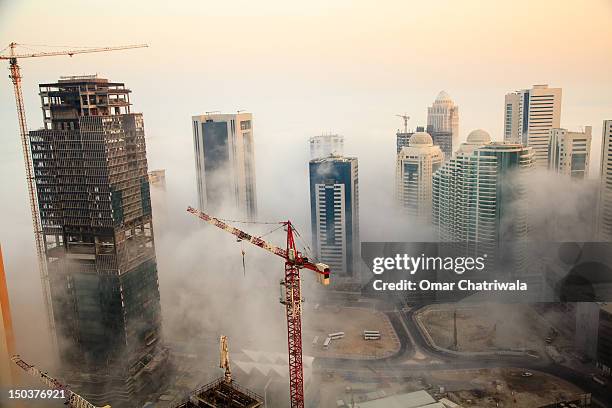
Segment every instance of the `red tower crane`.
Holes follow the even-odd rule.
[[[287,233],[285,249],[274,245],[258,237],[253,236],[218,219],[191,207],[186,210],[204,221],[234,235],[240,240],[247,241],[272,253],[284,259],[285,263],[285,274],[284,279],[281,283],[285,289],[284,294],[281,298],[281,303],[285,305],[288,334],[289,371],[290,399],[291,408],[304,408],[304,401],[301,322],[302,304],[300,273],[300,269],[308,269],[317,273],[318,282],[328,286],[330,271],[328,265],[321,263],[314,263],[300,253],[297,249],[294,238],[294,228],[291,221],[278,222],[286,228]]]

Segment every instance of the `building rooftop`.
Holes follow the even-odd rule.
[[[410,137],[409,142],[409,146],[412,147],[418,147],[433,146],[433,140],[430,134],[426,132],[416,132]]]
[[[261,407],[263,403],[260,396],[240,386],[234,381],[227,383],[222,377],[194,391],[186,400],[173,407],[176,408],[253,408]]]
[[[438,102],[452,102],[452,100],[450,96],[446,91],[442,90],[443,91],[439,92],[438,96],[437,96],[435,101]]]
[[[467,143],[472,144],[486,144],[491,142],[491,138],[490,134],[486,131],[482,129],[476,129],[472,131],[468,135],[467,139]]]
[[[334,162],[348,162],[355,161],[358,159],[355,157],[348,157],[337,155],[332,154],[332,155],[326,157],[318,158],[314,159],[309,162],[313,163],[317,163]]]

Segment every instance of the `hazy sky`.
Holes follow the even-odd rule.
[[[504,93],[542,83],[563,87],[562,127],[594,126],[593,165],[598,165],[602,120],[612,118],[612,2],[608,0],[542,0],[334,1],[312,0],[299,2],[275,1],[107,1],[103,2],[0,0],[0,49],[12,41],[27,44],[103,46],[146,42],[151,48],[100,54],[21,60],[28,125],[33,129],[42,126],[37,83],[54,81],[61,75],[96,73],[116,81],[124,81],[133,91],[134,111],[144,112],[150,168],[166,168],[171,191],[186,205],[195,202],[190,116],[212,110],[231,111],[243,109],[253,112],[259,209],[267,218],[295,220],[308,229],[307,138],[325,130],[345,135],[347,153],[359,157],[362,196],[374,193],[376,184],[392,190],[396,130],[402,123],[394,114],[409,113],[411,127],[426,123],[426,108],[444,88],[460,107],[460,139],[474,128],[486,128],[496,140],[501,138]],[[0,140],[0,179],[2,186],[0,205],[0,236],[16,312],[27,314],[28,304],[39,301],[31,226],[12,88],[7,71],[0,82],[0,121],[3,131]],[[366,199],[361,223],[371,217]],[[27,332],[26,325],[18,322],[18,331]],[[29,46],[33,49],[50,50],[46,47]]]

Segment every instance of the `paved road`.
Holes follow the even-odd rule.
[[[600,386],[592,380],[589,374],[580,372],[553,362],[547,358],[535,358],[527,356],[498,356],[474,357],[445,353],[432,347],[422,335],[414,320],[412,311],[385,311],[399,337],[401,345],[400,350],[393,356],[380,360],[316,359],[314,368],[327,372],[332,372],[343,375],[350,379],[363,382],[376,382],[383,378],[399,379],[418,376],[422,372],[437,370],[459,370],[512,367],[543,372],[562,379],[571,383],[592,394],[594,402],[605,408],[612,408],[612,388],[609,383],[606,388]],[[413,358],[416,351],[425,356],[427,360],[413,364]]]

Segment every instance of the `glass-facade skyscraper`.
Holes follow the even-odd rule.
[[[201,209],[217,215],[245,217],[252,219],[256,218],[257,208],[254,147],[252,114],[241,111],[241,113],[224,114],[210,113],[192,117],[192,121],[198,200],[198,204]]]
[[[313,240],[313,248],[318,260],[329,265],[333,273],[340,277],[356,277],[356,266],[360,256],[359,223],[359,203],[358,162],[356,157],[331,156],[324,158],[311,160],[309,164],[310,182],[311,228]]]
[[[75,390],[94,403],[119,405],[138,400],[138,396],[160,383],[166,368],[168,350],[162,345],[160,298],[149,189],[143,115],[131,112],[130,91],[123,84],[94,76],[64,77],[57,82],[39,85],[45,128],[30,132],[32,158],[45,246],[52,314],[62,367],[65,377]]]
[[[433,222],[441,241],[461,243],[463,249],[476,253],[487,253],[491,256],[512,252],[504,246],[519,242],[525,242],[528,233],[527,194],[524,178],[533,169],[533,153],[531,148],[517,144],[492,142],[488,133],[482,130],[476,130],[471,132],[454,157],[445,163],[433,178]],[[519,264],[524,261],[519,255],[513,259]]]

